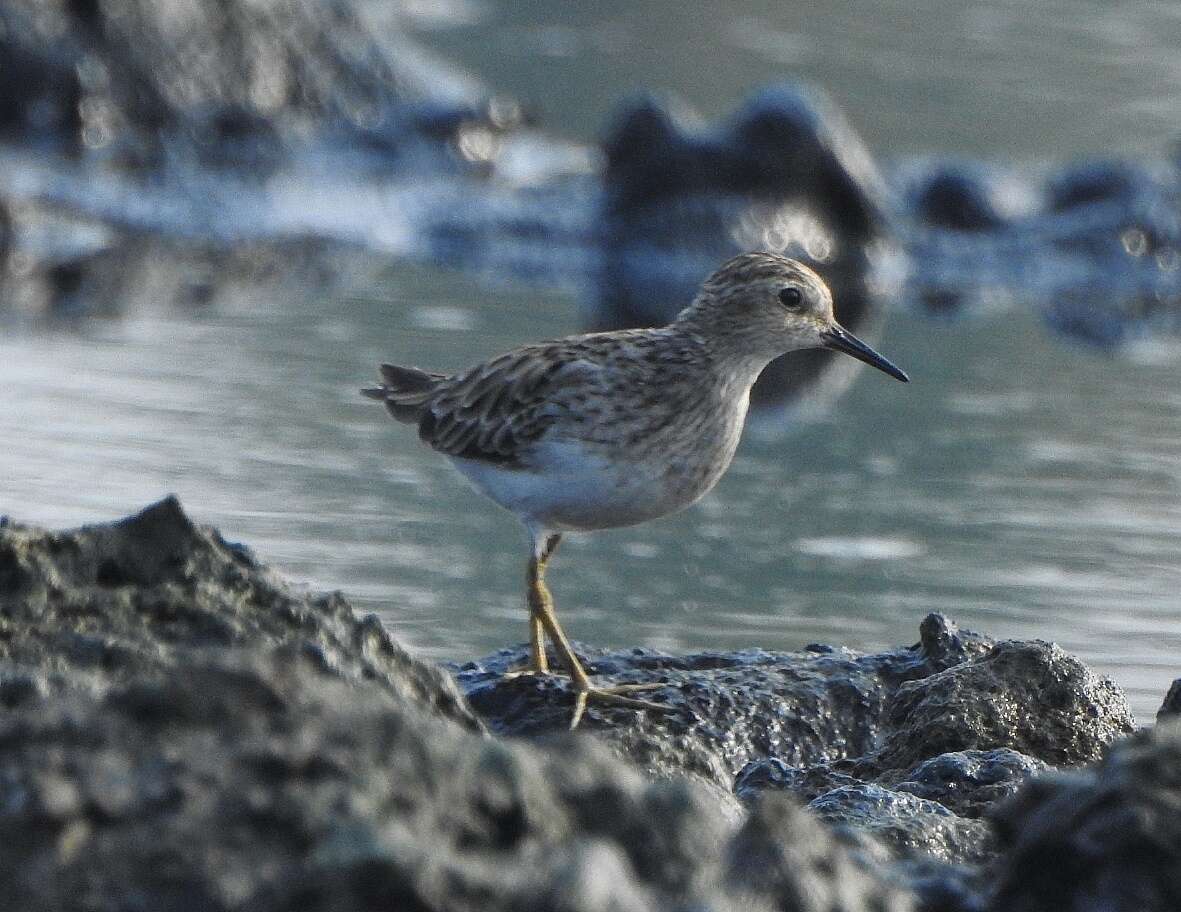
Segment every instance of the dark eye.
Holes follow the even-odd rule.
[[[778,296],[781,303],[784,307],[790,310],[798,310],[802,304],[802,293],[798,287],[792,286],[788,286],[781,290]]]

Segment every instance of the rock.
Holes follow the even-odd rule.
[[[9,89],[0,105],[0,131],[50,140],[63,150],[111,156],[124,166],[156,169],[179,149],[206,165],[230,166],[258,178],[280,166],[288,149],[318,131],[332,130],[362,140],[378,138],[384,151],[404,151],[410,144],[437,144],[436,163],[459,168],[467,163],[456,143],[462,129],[476,120],[493,135],[516,126],[516,120],[478,110],[480,92],[465,78],[439,65],[407,39],[395,16],[374,17],[359,5],[338,0],[258,0],[251,2],[116,0],[11,0],[0,13],[0,48],[14,65],[0,68],[0,87]],[[414,131],[418,119],[403,110],[425,100],[436,108],[428,129]],[[445,105],[456,109],[451,128],[440,132]]]
[[[928,856],[940,861],[963,863],[980,862],[992,856],[991,836],[988,826],[982,821],[960,817],[938,802],[868,783],[859,783],[831,789],[808,803],[807,808],[829,824],[852,826],[875,836],[891,848],[898,857],[912,859]]]
[[[1173,912],[1181,906],[1181,724],[1166,722],[1113,745],[1103,760],[1089,770],[1040,776],[994,814],[1002,853],[993,871],[994,887],[989,908],[993,912]]]
[[[1156,720],[1158,724],[1171,717],[1181,716],[1181,677],[1173,681],[1156,716]]]
[[[293,590],[254,559],[249,550],[191,522],[171,497],[124,521],[55,534],[0,520],[0,886],[0,908],[31,910],[347,910],[622,910],[707,909],[722,912],[785,908],[849,911],[913,909],[907,886],[885,878],[874,858],[834,840],[817,821],[779,795],[744,822],[732,801],[685,778],[651,779],[592,737],[570,733],[532,742],[488,738],[442,670],[410,658],[372,618],[358,620],[340,595],[314,596]]]
[[[1096,759],[1104,747],[1133,728],[1124,696],[1112,682],[1094,677],[1083,665],[1053,645],[1038,642],[993,644],[971,634],[965,635],[936,614],[923,622],[921,652],[940,670],[898,681],[876,722],[869,749],[810,763],[772,755],[751,760],[737,774],[734,791],[747,805],[769,790],[791,792],[825,820],[875,835],[889,848],[896,863],[924,864],[931,860],[955,866],[978,864],[995,854],[994,839],[981,817],[1050,765],[1076,765]],[[923,895],[962,895],[957,868],[932,868],[923,873]],[[850,737],[849,745],[864,744]]]
[[[775,908],[803,912],[824,912],[831,909],[868,909],[896,912],[912,908],[911,900],[903,893],[882,888],[880,884],[866,878],[866,870],[842,850],[833,852],[837,842],[825,827],[793,803],[780,796],[767,795],[757,805],[728,848],[727,888],[739,897],[769,893],[774,898]]]
[[[590,704],[583,726],[614,746],[617,752],[643,765],[653,776],[692,775],[729,792],[734,776],[750,761],[774,756],[793,766],[809,766],[844,757],[859,757],[873,750],[884,734],[882,727],[890,700],[902,681],[929,676],[958,658],[942,638],[979,644],[981,638],[969,632],[948,633],[951,623],[935,615],[924,624],[924,642],[914,647],[871,655],[823,646],[800,653],[776,653],[757,650],[729,653],[699,653],[677,656],[644,649],[610,652],[576,647],[586,659],[588,673],[603,683],[664,683],[648,698],[675,707],[671,713],[642,713]],[[491,730],[504,735],[531,735],[564,730],[569,722],[572,698],[563,678],[501,677],[506,670],[525,662],[524,646],[454,668],[459,685]]]
[[[225,541],[216,531],[194,526],[174,498],[168,498],[125,520],[66,533],[47,532],[6,521],[0,527],[0,659],[9,669],[31,678],[35,692],[85,691],[100,697],[112,687],[167,681],[179,666],[204,662],[209,654],[237,648],[257,653],[281,649],[315,663],[328,675],[389,691],[400,700],[473,731],[482,730],[444,671],[411,657],[391,639],[375,616],[358,620],[342,595],[313,596],[295,592],[255,560],[249,549]]]
[[[1006,748],[995,748],[990,750],[973,750],[945,753],[924,761],[903,775],[894,787],[898,791],[937,801],[962,817],[979,818],[991,807],[1013,794],[1031,777],[1046,770],[1049,766],[1045,762]]]
[[[1102,746],[1131,730],[1131,715],[1120,690],[1108,679],[1100,679],[1057,647],[1039,642],[998,644],[960,628],[938,614],[923,620],[920,642],[913,647],[869,655],[819,645],[799,654],[753,651],[673,656],[646,649],[610,652],[581,648],[591,674],[604,683],[663,683],[649,698],[673,706],[673,713],[641,713],[591,705],[584,726],[656,775],[693,775],[727,789],[746,764],[774,757],[785,769],[832,765],[825,778],[847,773],[863,780],[894,772],[895,777],[947,752],[1009,748],[1034,759],[1013,764],[1079,764],[1096,758]],[[572,699],[563,678],[502,678],[503,671],[525,662],[524,646],[454,668],[459,686],[493,732],[520,736],[565,729]],[[1001,754],[979,761],[996,765]],[[1028,707],[1041,705],[1046,711],[1032,714]],[[748,777],[738,790],[754,786]]]
[[[993,805],[1016,792],[1030,776],[1047,768],[1045,764],[1010,750],[943,754],[900,776],[880,773],[868,760],[836,761],[818,766],[790,767],[776,757],[747,764],[736,779],[735,793],[749,804],[766,791],[790,791],[826,822],[869,832],[883,841],[898,860],[921,861],[928,857],[957,864],[978,863],[995,852],[989,828],[979,818]]]
[[[996,191],[989,181],[986,173],[965,163],[943,163],[923,174],[921,180],[909,192],[909,204],[916,219],[929,226],[957,232],[995,232],[1007,226],[1010,219],[1003,215],[996,199]]]
[[[884,768],[903,769],[940,754],[957,751],[1008,748],[1053,765],[1078,765],[1098,759],[1104,747],[1117,737],[1133,730],[1133,720],[1122,692],[1111,680],[1097,677],[1079,661],[1049,642],[999,642],[987,655],[918,680],[903,683],[893,695],[889,712],[890,727],[876,759]]]

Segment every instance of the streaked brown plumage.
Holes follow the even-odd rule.
[[[752,253],[731,259],[706,280],[694,302],[666,327],[581,335],[523,346],[453,376],[390,365],[381,366],[382,386],[362,392],[383,402],[396,420],[417,424],[422,441],[446,456],[482,492],[517,515],[530,533],[532,548],[529,577],[531,673],[548,673],[543,639],[550,637],[569,671],[578,697],[572,727],[581,719],[588,696],[637,708],[661,707],[623,695],[629,688],[593,689],[558,623],[544,578],[544,568],[563,532],[629,525],[682,509],[708,492],[728,467],[741,434],[751,385],[766,364],[786,351],[823,346],[846,352],[904,381],[907,376],[835,324],[829,288],[809,267],[774,254]]]

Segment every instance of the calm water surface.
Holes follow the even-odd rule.
[[[973,323],[946,324],[895,313],[879,347],[914,377],[907,387],[867,371],[830,414],[785,434],[755,427],[719,488],[691,511],[632,529],[568,539],[551,576],[567,628],[576,638],[603,645],[644,644],[667,648],[797,647],[818,640],[868,648],[915,641],[922,615],[936,609],[991,635],[1053,639],[1126,687],[1140,720],[1148,722],[1181,664],[1181,396],[1174,353],[1145,346],[1118,359],[1063,345],[1019,312]],[[332,300],[258,286],[231,303],[194,313],[162,310],[73,330],[9,328],[0,337],[0,512],[51,527],[116,517],[174,491],[196,518],[250,544],[261,557],[316,588],[340,587],[362,611],[377,612],[400,638],[435,658],[467,658],[525,637],[522,591],[524,540],[513,519],[471,493],[451,469],[356,393],[381,359],[454,369],[520,342],[577,330],[577,301],[535,288],[493,288],[430,269],[375,264]],[[517,4],[425,39],[498,87],[536,99],[567,136],[594,136],[610,103],[636,85],[675,88],[711,115],[730,109],[748,86],[787,76],[825,84],[883,157],[944,150],[1007,159],[1060,159],[1079,153],[1158,152],[1181,119],[1181,64],[1164,49],[1181,43],[1181,17],[1164,4],[938,4],[904,4],[807,6],[736,3],[719,23],[715,4],[596,4],[543,15]]]

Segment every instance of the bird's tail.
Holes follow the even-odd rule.
[[[424,406],[432,396],[440,382],[446,379],[446,375],[423,371],[416,368],[402,367],[383,363],[380,367],[382,385],[378,388],[365,388],[360,391],[365,396],[383,402],[391,415],[397,420],[404,423],[418,423]]]

